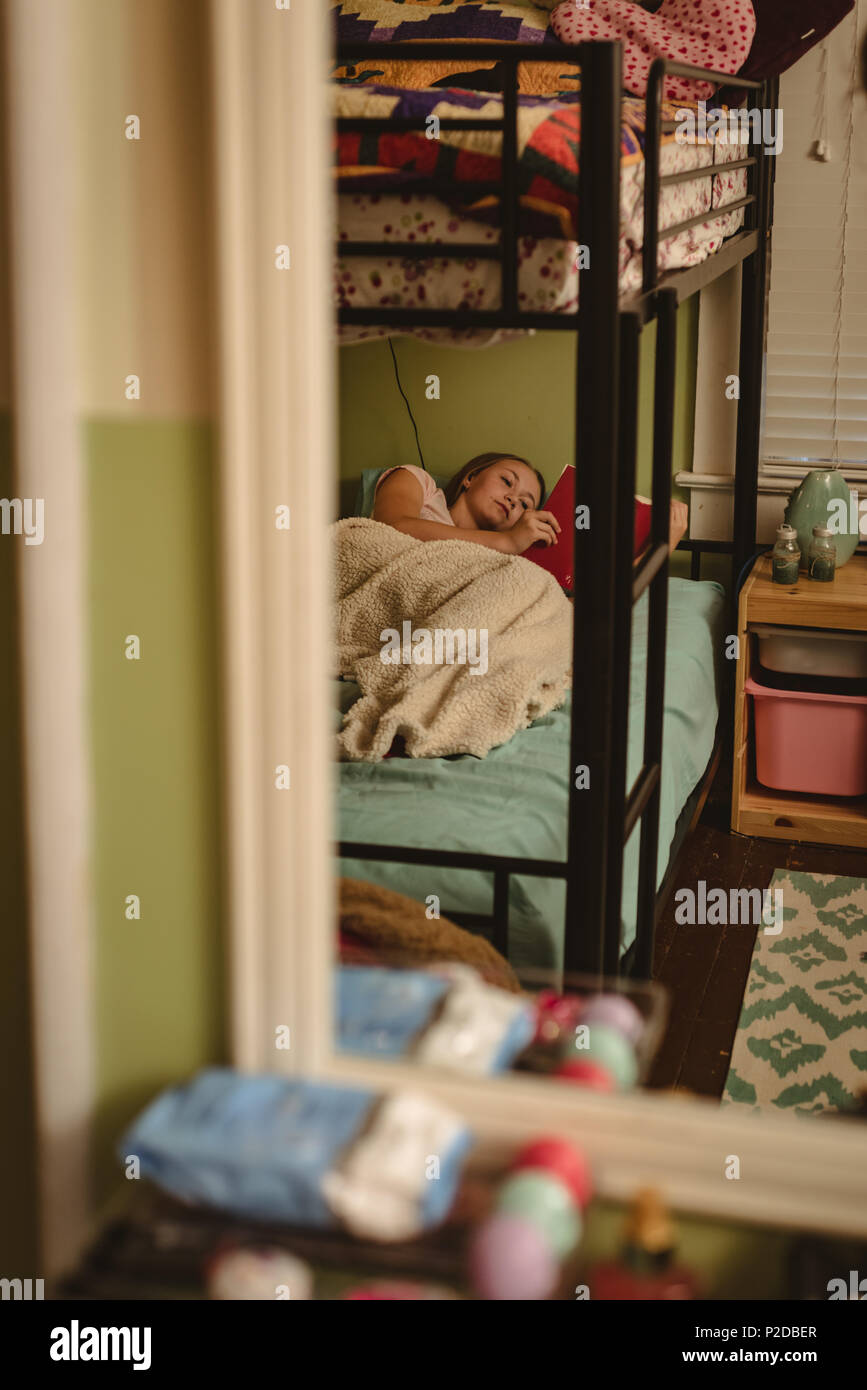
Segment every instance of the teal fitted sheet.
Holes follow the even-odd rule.
[[[340,763],[337,817],[339,839],[556,860],[566,859],[569,755],[569,702],[484,757],[461,756],[431,759],[391,758],[377,764]],[[679,813],[704,773],[713,748],[723,656],[724,592],[716,583],[671,579],[669,585],[666,685],[657,884],[664,878]],[[565,881],[519,876],[511,878],[508,957],[516,968],[561,968],[564,929]],[[436,894],[443,917],[453,912],[486,913],[492,910],[492,875],[474,871],[342,859],[340,874],[385,885],[421,901]],[[635,607],[633,620],[627,784],[631,786],[641,769],[648,610],[646,593]],[[635,937],[639,834],[636,829],[627,845],[624,864],[622,949],[626,949]],[[343,711],[357,695],[359,688],[350,682],[335,682]],[[592,679],[592,662],[580,668],[580,679]]]

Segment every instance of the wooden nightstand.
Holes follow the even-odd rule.
[[[807,580],[803,573],[792,587],[772,583],[770,554],[759,557],[740,593],[738,615],[739,658],[736,677],[733,787],[731,829],[745,834],[788,841],[803,841],[867,849],[867,798],[842,798],[815,796],[767,789],[756,781],[751,702],[743,687],[755,662],[750,628],[757,623],[785,626],[867,632],[867,556],[857,554],[837,572],[834,582],[826,584]]]

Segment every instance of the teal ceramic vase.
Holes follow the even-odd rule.
[[[842,474],[834,469],[810,471],[790,496],[783,517],[798,533],[802,568],[807,568],[807,555],[814,526],[828,527],[833,531],[836,550],[836,567],[840,567],[850,559],[859,542],[858,530],[850,531],[850,490]]]

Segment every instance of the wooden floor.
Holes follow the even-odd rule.
[[[677,878],[658,925],[653,976],[669,989],[671,1011],[667,1033],[654,1062],[647,1084],[654,1088],[672,1088],[715,1097],[722,1095],[757,931],[755,926],[684,925],[675,923],[675,892],[704,880],[708,888],[766,888],[777,867],[806,872],[864,877],[865,857],[863,851],[804,845],[733,835],[729,829],[729,772],[723,767],[713,787],[701,819],[685,845]]]

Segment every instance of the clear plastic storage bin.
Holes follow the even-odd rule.
[[[762,666],[769,670],[787,673],[827,677],[867,678],[867,633],[831,631],[756,624],[749,628],[758,640],[759,660]]]

